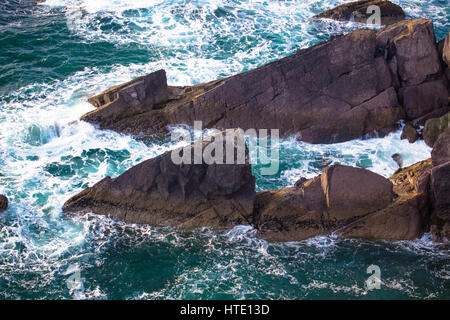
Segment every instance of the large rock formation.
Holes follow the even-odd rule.
[[[423,136],[424,140],[428,146],[433,147],[435,143],[438,138],[450,125],[450,112],[446,114],[439,118],[433,118],[426,121],[425,124],[423,131]]]
[[[257,194],[255,205],[255,226],[258,230],[258,235],[271,241],[297,241],[320,235],[329,234],[334,231],[369,214],[386,207],[392,203],[394,196],[392,182],[368,170],[338,165],[334,165],[325,169],[321,175],[296,186],[275,191],[267,191]]]
[[[433,202],[433,208],[434,208],[431,220],[431,225],[430,229],[434,240],[438,242],[450,241],[450,168],[450,161],[433,168],[431,174],[431,191]]]
[[[443,45],[442,53],[442,57],[447,66],[447,68],[450,68],[450,31],[449,33],[444,40]]]
[[[0,213],[4,212],[8,207],[8,198],[6,196],[2,195],[0,195]]]
[[[377,6],[380,10],[381,25],[389,25],[401,21],[405,19],[405,14],[400,6],[394,4],[389,1],[383,0],[363,0],[361,1],[357,1],[344,4],[314,16],[315,19],[330,19],[340,21],[352,21],[362,23],[367,23],[372,24],[377,23],[369,19],[376,11],[372,10],[368,7]]]
[[[158,226],[178,226],[186,228],[207,227],[225,228],[239,225],[252,223],[252,217],[255,194],[255,179],[252,175],[247,150],[241,136],[237,133],[238,140],[223,139],[223,146],[230,142],[235,158],[235,164],[187,164],[176,165],[172,160],[172,152],[168,152],[155,158],[142,162],[115,179],[108,177],[93,186],[86,189],[66,202],[63,208],[64,212],[92,211],[97,214],[110,215],[130,223],[143,223]],[[196,143],[174,152],[189,156],[194,163]],[[200,150],[210,148],[219,136],[215,136],[211,141],[205,140],[199,144]],[[238,150],[245,150],[245,160],[243,164],[238,164]],[[224,163],[226,155],[224,152]]]
[[[450,161],[450,127],[449,127],[440,135],[434,145],[432,152],[432,157],[433,165],[437,166],[445,163],[449,161]]]
[[[381,210],[371,215],[365,217],[353,223],[338,231],[337,234],[342,237],[349,238],[379,239],[390,240],[410,240],[418,238],[426,231],[428,224],[430,212],[429,191],[428,183],[432,167],[431,160],[428,160],[404,169],[393,175],[390,179],[394,185],[394,191],[398,197],[395,202],[391,203]]]
[[[153,81],[147,82],[140,80],[120,87],[121,92],[114,88],[112,98],[110,93],[100,95],[106,101],[115,100],[111,103],[101,104],[102,98],[95,97],[89,101],[100,107],[82,118],[103,128],[138,135],[147,135],[166,132],[168,125],[179,124],[193,125],[194,120],[203,121],[203,127],[223,129],[240,127],[244,129],[253,128],[279,129],[282,136],[300,134],[300,140],[315,143],[331,143],[353,139],[375,131],[386,133],[395,128],[395,124],[401,119],[412,120],[448,107],[448,88],[436,45],[432,22],[426,19],[405,20],[377,32],[368,30],[355,31],[347,35],[337,37],[308,49],[301,50],[293,55],[245,73],[199,85],[186,87],[167,87],[167,100],[162,103],[166,81],[161,72],[147,76]],[[135,103],[131,101],[133,96],[137,96]]]

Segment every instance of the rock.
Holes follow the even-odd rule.
[[[385,207],[391,203],[394,196],[392,183],[383,177],[368,170],[338,165],[334,165],[325,169],[321,175],[322,187],[325,194],[327,206],[326,219],[332,221],[342,221],[347,224],[347,220],[367,214],[376,211]]]
[[[122,119],[149,111],[161,107],[158,105],[168,100],[168,90],[165,70],[159,70],[143,77],[140,77],[121,85],[113,87],[92,98],[88,99],[88,102],[94,105],[98,109],[83,116],[81,120],[98,124],[102,127],[107,127],[119,119]]]
[[[419,139],[419,134],[416,129],[415,127],[410,124],[406,124],[403,129],[401,136],[402,141],[403,140],[406,139],[411,143],[413,143]]]
[[[400,88],[399,93],[400,97],[403,102],[403,106],[405,110],[407,120],[413,120],[433,111],[436,110],[447,107],[449,98],[447,81],[442,77],[441,79],[434,81],[426,82],[418,85]]]
[[[435,38],[433,27],[431,20],[420,18],[422,19],[405,20],[387,27],[381,30],[377,34],[377,46],[379,50],[384,49],[384,54],[388,60],[392,60],[395,56],[395,64],[396,70],[391,68],[391,72],[399,77],[401,86],[415,86],[421,84],[432,76],[442,74],[442,70]]]
[[[313,17],[317,19],[323,18],[336,20],[339,21],[353,21],[361,23],[374,23],[367,20],[374,14],[373,10],[367,10],[371,6],[377,6],[380,8],[381,18],[381,24],[388,25],[405,19],[405,15],[401,7],[390,2],[391,1],[375,0],[370,0],[368,1],[357,1],[344,4],[322,13]]]
[[[449,127],[440,135],[434,144],[432,152],[432,159],[433,165],[437,166],[445,163],[449,161],[450,161],[450,127]]]
[[[8,207],[8,198],[6,196],[2,195],[0,195],[0,213],[5,211]]]
[[[258,192],[255,202],[255,226],[258,230],[258,235],[272,241],[297,241],[320,235],[329,234],[333,231],[372,212],[388,206],[392,201],[393,194],[391,182],[380,176],[365,169],[355,168],[338,165],[334,165],[325,169],[321,175],[302,183],[300,187],[294,187],[273,191]]]
[[[346,227],[342,230],[338,231],[337,235],[344,238],[357,238],[375,240],[411,240],[419,238],[424,232],[423,216],[422,212],[420,196],[408,198],[402,198],[398,200],[393,204],[384,209],[357,222]]]
[[[450,196],[449,198],[450,190],[450,161],[433,168],[431,174],[431,188],[434,205],[433,204],[434,209],[431,220],[431,226],[430,228],[434,241],[441,242],[450,241]]]
[[[330,232],[323,223],[323,213],[326,209],[326,203],[321,184],[320,176],[314,179],[308,180],[301,188],[293,187],[283,189],[275,191],[266,191],[257,193],[255,201],[255,226],[258,231],[258,236],[270,241],[284,242],[287,241],[298,241],[324,234],[329,234]]]
[[[401,168],[402,170],[403,164],[403,158],[400,154],[396,153],[391,156],[391,157],[397,164],[400,170]]]
[[[156,226],[170,226],[188,228],[206,227],[225,228],[252,223],[255,194],[255,179],[252,175],[251,167],[249,163],[248,152],[245,146],[245,164],[239,164],[235,158],[240,145],[237,141],[229,141],[227,135],[223,140],[223,147],[229,142],[234,149],[235,164],[198,164],[185,164],[177,165],[172,161],[171,152],[166,153],[155,158],[145,161],[130,169],[120,176],[114,179],[108,177],[93,186],[86,189],[66,202],[63,208],[64,212],[77,212],[92,211],[98,214],[109,215],[129,223],[141,223]],[[175,151],[188,156],[190,151],[192,162],[195,152],[195,144]],[[200,145],[204,150],[213,146],[211,141],[205,140]],[[243,145],[242,135],[237,134],[239,140]],[[218,141],[220,134],[214,137],[212,141]],[[224,160],[226,155],[224,151]]]
[[[442,57],[443,60],[446,64],[448,69],[449,67],[450,69],[450,32],[449,32],[444,41]]]
[[[369,30],[358,30],[343,36],[334,37],[328,41],[300,51],[293,55],[244,73],[198,85],[185,87],[167,87],[167,97],[165,101],[152,106],[138,102],[131,107],[121,101],[103,105],[81,119],[97,124],[102,128],[130,134],[147,136],[154,134],[166,133],[170,125],[184,124],[192,126],[195,121],[202,121],[205,128],[279,129],[281,136],[298,135],[302,141],[313,143],[331,143],[345,141],[377,133],[387,134],[396,128],[399,119],[413,120],[448,106],[448,84],[444,76],[436,46],[432,22],[426,18],[399,22],[377,32]],[[162,90],[157,101],[162,100],[166,78],[161,76],[155,86]],[[90,101],[100,106],[98,97]],[[145,97],[151,98],[154,91],[150,90]],[[108,95],[102,94],[104,100],[110,99]]]
[[[305,182],[309,180],[303,177],[301,177],[294,185],[294,186],[299,188],[302,187]]]
[[[394,186],[394,190],[398,197],[396,201],[390,204],[386,207],[353,223],[346,226],[337,232],[338,236],[346,238],[359,238],[377,240],[411,240],[421,237],[426,230],[428,224],[430,207],[429,203],[428,190],[431,169],[432,165],[430,159],[404,169],[400,171],[390,178]]]
[[[423,132],[423,136],[424,140],[428,146],[433,147],[440,134],[444,132],[449,126],[450,122],[450,112],[445,115],[439,118],[435,118],[427,120],[424,127]]]

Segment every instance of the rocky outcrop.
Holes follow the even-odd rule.
[[[297,241],[320,235],[328,234],[356,220],[391,204],[393,199],[392,183],[386,179],[368,170],[338,165],[334,165],[325,169],[321,175],[308,181],[304,181],[296,186],[275,191],[267,191],[258,193],[255,202],[255,226],[258,230],[258,235],[272,241]]]
[[[122,87],[124,98],[120,99],[122,92],[118,94],[118,102],[105,104],[82,118],[103,128],[136,135],[147,135],[166,132],[169,125],[182,124],[193,125],[193,121],[202,121],[204,127],[223,129],[238,127],[244,129],[254,128],[279,129],[282,136],[298,134],[301,140],[313,143],[330,143],[350,140],[373,132],[386,133],[394,129],[397,122],[401,119],[413,120],[438,110],[448,108],[448,88],[435,42],[432,22],[426,18],[399,22],[379,31],[361,30],[337,37],[308,49],[301,50],[293,55],[244,73],[200,85],[185,87],[167,87],[167,101],[159,103],[164,95],[161,90],[167,85],[162,73],[147,76],[157,82],[141,82],[141,90],[148,94],[139,96],[133,84]],[[138,95],[141,102],[134,105],[127,98]],[[91,102],[98,106],[101,99],[94,97]],[[104,101],[112,99],[109,94],[102,94]],[[156,91],[158,99],[149,98]],[[118,88],[113,88],[114,98]]]
[[[405,19],[405,14],[400,6],[394,4],[389,1],[381,0],[364,0],[362,1],[357,1],[344,4],[312,17],[316,19],[330,19],[340,21],[350,21],[373,24],[376,23],[369,19],[375,12],[368,7],[376,6],[380,9],[381,19],[381,25],[389,25],[401,21]]]
[[[439,118],[433,118],[426,121],[425,124],[423,131],[423,136],[424,140],[428,146],[433,147],[435,143],[438,138],[450,125],[450,112]]]
[[[223,139],[223,146],[230,142],[235,156],[235,164],[184,164],[176,165],[172,160],[172,152],[168,152],[155,158],[145,161],[130,169],[120,176],[114,179],[107,177],[93,186],[86,189],[66,202],[63,208],[64,212],[76,212],[91,211],[98,214],[109,215],[130,223],[142,223],[157,226],[173,226],[186,228],[207,227],[226,228],[239,225],[252,223],[252,217],[255,195],[255,179],[252,175],[247,150],[241,136],[237,133],[238,140]],[[217,134],[211,141],[205,140],[199,144],[195,144],[174,151],[178,154],[186,155],[194,163],[195,148],[206,150],[214,146],[216,140],[222,145]],[[240,164],[237,155],[243,145],[245,150],[245,156],[244,163]]]
[[[439,242],[450,241],[450,165],[450,161],[433,168],[431,174],[431,190],[433,201],[433,208],[434,208],[431,220],[431,226],[430,228],[434,241]]]
[[[447,68],[450,68],[450,31],[449,33],[444,40],[443,44],[442,53],[442,57],[447,66]]]
[[[381,210],[371,215],[365,217],[353,223],[338,231],[337,235],[346,238],[380,239],[385,240],[410,240],[418,238],[427,230],[430,212],[429,191],[429,182],[432,166],[431,159],[401,170],[390,178],[394,186],[394,191],[398,197],[395,202],[391,203]]]
[[[2,195],[0,195],[0,213],[4,212],[8,207],[8,198],[6,196]]]
[[[68,200],[62,209],[68,213],[90,211],[98,214],[109,215],[130,223],[142,223],[157,226],[169,226],[185,228],[212,227],[216,229],[227,229],[239,225],[254,225],[258,236],[271,241],[297,241],[321,235],[335,234],[341,237],[392,240],[410,240],[420,237],[424,232],[431,231],[435,241],[446,241],[450,235],[450,205],[449,200],[450,160],[435,167],[431,159],[400,170],[388,180],[368,170],[339,165],[333,165],[324,169],[322,174],[312,179],[301,178],[294,186],[274,191],[255,192],[255,183],[243,137],[237,134],[238,139],[233,139],[231,145],[235,156],[233,164],[205,163],[194,164],[196,149],[211,151],[213,146],[226,147],[231,140],[214,137],[143,162],[114,179],[108,177]],[[187,157],[189,163],[177,165],[173,162],[173,153]],[[244,161],[238,162],[237,150],[245,150]]]
[[[432,152],[432,157],[433,165],[437,166],[445,163],[449,161],[450,161],[450,127],[449,127],[440,135],[434,145]]]
[[[412,125],[410,124],[406,124],[402,130],[401,139],[402,140],[406,139],[407,140],[411,143],[413,143],[419,139],[420,137],[419,133],[418,133],[416,128]]]
[[[165,103],[168,99],[168,90],[165,70],[160,70],[146,76],[138,78],[126,83],[109,89],[96,96],[92,97],[87,101],[97,108],[94,112],[91,112],[83,116],[82,120],[101,124],[101,127],[107,128],[117,122],[132,116],[160,108],[160,103]]]

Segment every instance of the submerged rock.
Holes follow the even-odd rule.
[[[171,226],[188,228],[205,227],[225,228],[252,223],[252,217],[255,194],[255,178],[253,177],[246,147],[241,135],[236,132],[237,140],[223,139],[223,146],[229,143],[233,149],[235,157],[235,164],[176,164],[172,161],[172,152],[168,152],[155,158],[145,161],[130,169],[120,176],[114,179],[108,177],[93,186],[86,189],[66,202],[63,208],[64,212],[75,212],[92,211],[97,214],[110,215],[126,222],[149,224],[155,226]],[[219,136],[215,136],[211,141],[205,140],[199,144],[195,144],[174,151],[188,156],[194,163],[195,149],[197,145],[203,150],[210,148]],[[242,164],[238,163],[237,152],[242,150],[242,146],[245,150],[245,158]]]
[[[2,195],[0,195],[0,213],[5,211],[8,207],[8,198],[6,196]]]
[[[255,226],[258,230],[258,235],[272,241],[297,241],[320,235],[328,234],[364,216],[387,206],[391,203],[394,196],[392,182],[368,170],[338,165],[334,165],[325,169],[321,175],[305,182],[299,187],[294,187],[273,191],[266,191],[257,194],[255,202]]]
[[[423,136],[424,140],[428,146],[433,147],[435,143],[438,138],[450,125],[450,112],[439,118],[435,118],[427,120],[424,127],[423,132]]]
[[[322,19],[322,18],[340,21],[352,21],[362,23],[369,23],[373,24],[376,23],[368,19],[376,12],[368,7],[377,6],[380,10],[381,25],[389,25],[401,21],[405,19],[405,14],[401,7],[388,1],[382,0],[363,0],[361,1],[349,2],[314,16],[315,19]]]
[[[139,93],[134,84],[121,86],[117,102],[102,105],[81,119],[98,125],[103,129],[110,129],[125,133],[144,135],[166,132],[169,125],[183,124],[192,125],[194,121],[203,121],[203,127],[223,129],[232,128],[279,129],[282,136],[299,134],[301,140],[313,143],[332,143],[354,139],[370,133],[392,131],[398,121],[405,118],[411,120],[448,107],[448,87],[436,46],[432,21],[425,19],[403,21],[376,32],[368,30],[359,30],[300,51],[293,55],[244,73],[207,83],[186,87],[167,87],[167,99],[163,102],[165,82],[162,72],[148,77],[157,79],[157,83],[139,81],[140,90],[147,93],[133,103],[128,99]],[[100,98],[94,97],[91,102],[99,106]],[[112,89],[117,98],[117,87]],[[102,94],[107,101],[109,94]],[[154,89],[156,97],[151,98]]]

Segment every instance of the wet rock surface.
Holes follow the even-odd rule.
[[[362,23],[376,23],[369,19],[376,11],[370,6],[377,6],[379,9],[381,21],[380,21],[382,25],[389,25],[401,21],[405,19],[405,14],[401,7],[390,2],[391,1],[377,0],[367,0],[365,1],[356,1],[347,3],[331,9],[313,17],[316,19],[330,19],[340,21],[352,21]]]
[[[234,128],[279,129],[282,136],[298,134],[300,140],[313,143],[334,143],[353,139],[375,132],[388,132],[395,129],[396,123],[402,119],[413,120],[442,109],[448,109],[448,85],[435,41],[432,21],[425,19],[401,21],[377,32],[368,30],[358,30],[344,36],[335,37],[328,41],[300,51],[293,55],[244,73],[207,83],[185,87],[169,87],[162,75],[154,78],[155,82],[143,82],[143,97],[130,107],[120,101],[102,106],[82,118],[103,128],[136,135],[148,135],[167,132],[168,125],[186,124],[192,126],[194,121],[202,121],[204,127],[221,129]],[[125,101],[137,91],[128,85],[122,89]],[[139,101],[161,101],[164,96],[163,87],[167,87],[167,100],[157,104]],[[91,102],[98,106],[99,97],[94,97]],[[153,88],[157,88],[154,99],[150,98]]]
[[[176,165],[172,160],[172,153],[168,152],[155,158],[145,161],[130,169],[120,176],[114,179],[107,177],[93,186],[86,189],[66,202],[63,208],[64,212],[75,212],[92,211],[97,214],[110,215],[126,222],[148,224],[156,226],[169,226],[189,228],[206,227],[226,228],[242,224],[251,224],[255,194],[255,179],[252,174],[248,156],[248,151],[243,143],[245,150],[245,162],[241,165],[235,157],[235,164],[185,164]],[[194,163],[194,144],[176,151],[182,153],[191,154],[192,163]],[[203,150],[211,145],[212,141],[202,141],[200,146]],[[240,144],[236,139],[233,143],[236,157]],[[229,140],[223,139],[224,145]]]
[[[8,207],[8,198],[6,196],[2,195],[0,195],[0,213],[5,211]]]

